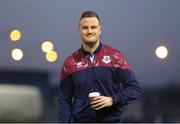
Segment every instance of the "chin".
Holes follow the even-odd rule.
[[[85,40],[87,41],[84,41],[84,43],[97,43],[97,41],[87,40],[89,41]]]
[[[89,43],[97,43],[98,40],[94,39],[84,39],[84,42]]]
[[[83,41],[86,45],[91,45],[89,46],[94,45],[98,42],[96,41]]]

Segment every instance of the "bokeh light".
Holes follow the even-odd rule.
[[[42,43],[41,46],[42,51],[46,53],[52,51],[54,48],[54,46],[52,42],[50,41],[46,41]]]
[[[23,51],[20,49],[16,49],[16,48],[12,50],[11,55],[13,59],[17,61],[22,59],[23,57]]]
[[[55,51],[51,51],[46,53],[46,58],[48,62],[55,62],[57,60],[58,56],[56,52]]]
[[[157,46],[156,52],[155,52],[157,57],[159,57],[161,59],[165,59],[167,57],[168,53],[168,49],[164,46],[159,46],[158,48]]]
[[[17,41],[21,39],[21,31],[17,30],[19,29],[15,29],[11,31],[10,34],[10,39],[13,41]]]

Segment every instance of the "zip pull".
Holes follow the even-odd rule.
[[[89,58],[91,62],[92,64],[94,60],[94,58],[95,54],[94,56],[93,52],[89,57]]]

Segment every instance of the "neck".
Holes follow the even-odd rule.
[[[96,50],[100,43],[98,40],[96,43],[83,43],[83,47],[85,51],[86,50],[88,52],[92,53]]]

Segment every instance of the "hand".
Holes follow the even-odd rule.
[[[96,96],[98,97],[94,97],[91,102],[90,105],[91,103],[92,108],[94,108],[96,110],[102,109],[103,108],[112,106],[113,102],[113,99],[111,97],[101,96]]]

